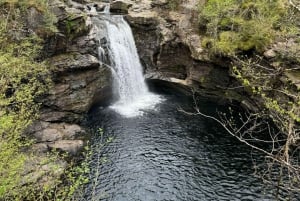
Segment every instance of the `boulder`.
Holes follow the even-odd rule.
[[[82,137],[86,135],[86,131],[83,128],[76,124],[60,123],[53,123],[41,121],[35,121],[26,131],[27,135],[31,135],[35,140],[38,143],[54,142],[55,141],[67,139],[72,140],[77,138],[78,137]]]
[[[131,8],[132,4],[129,4],[123,1],[115,1],[111,3],[110,6],[110,12],[113,13],[124,14],[128,14],[128,10],[130,6]]]
[[[86,71],[82,71],[60,75],[55,78],[55,84],[51,90],[50,89],[49,94],[44,100],[42,105],[46,108],[51,108],[55,111],[65,112],[65,115],[70,115],[70,112],[75,114],[72,117],[76,118],[76,114],[81,114],[85,114],[91,107],[93,103],[93,99],[96,93],[100,93],[98,92],[105,89],[109,83],[110,76],[110,72],[107,68],[103,68],[99,69],[97,68]],[[60,118],[67,118],[61,112],[60,114]],[[71,118],[73,121],[77,120]]]
[[[83,146],[83,141],[78,139],[82,139],[86,138],[87,133],[83,128],[76,124],[60,123],[53,123],[40,121],[36,121],[26,130],[26,134],[30,136],[35,139],[35,143],[31,149],[35,154],[40,153],[40,154],[48,152],[52,149],[56,149],[67,152],[74,155],[80,151]]]
[[[35,31],[39,32],[38,29],[40,29],[44,26],[42,26],[44,22],[44,17],[42,13],[38,11],[35,7],[30,7],[28,10],[28,12],[26,18],[26,23],[31,30],[35,30]]]

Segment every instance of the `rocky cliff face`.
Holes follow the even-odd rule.
[[[35,150],[42,153],[54,148],[75,154],[83,147],[86,131],[80,126],[85,115],[94,103],[105,100],[110,96],[111,79],[110,70],[99,64],[97,48],[99,44],[88,13],[86,12],[87,6],[102,10],[105,3],[101,2],[83,0],[65,1],[55,0],[51,2],[52,9],[57,18],[58,33],[50,36],[45,36],[44,57],[51,67],[53,84],[51,91],[41,100],[42,106],[40,119],[28,129],[28,133],[35,138],[37,142],[34,146]],[[235,86],[241,86],[231,74],[229,66],[231,62],[224,58],[216,58],[212,61],[206,50],[202,48],[197,20],[198,16],[197,6],[203,4],[204,0],[188,0],[181,4],[172,5],[166,0],[145,0],[141,1],[127,0],[118,0],[111,2],[111,12],[126,14],[126,18],[132,28],[140,58],[145,70],[146,77],[150,80],[161,80],[185,86],[188,90],[192,89],[204,95],[222,100],[236,100],[251,109],[256,102],[246,96],[244,90]],[[283,47],[288,44],[277,43],[265,52],[264,57],[271,63],[276,54],[284,54]],[[33,29],[38,30],[40,14],[33,8],[28,19]],[[291,71],[284,73],[299,87],[299,74],[296,68],[296,74]],[[295,43],[289,42],[289,47],[295,48]],[[295,59],[299,52],[296,46]]]
[[[127,19],[131,25],[135,38],[141,61],[145,68],[145,73],[147,78],[157,80],[164,80],[169,82],[181,84],[193,89],[207,96],[225,100],[237,100],[242,102],[244,98],[241,91],[235,91],[228,89],[233,87],[237,84],[234,78],[230,76],[229,63],[226,59],[215,59],[213,62],[209,57],[208,53],[201,45],[201,37],[199,33],[198,20],[198,13],[197,8],[199,4],[203,3],[202,1],[188,0],[181,4],[176,5],[176,8],[172,9],[171,1],[160,1],[142,1],[138,3],[131,1],[122,1],[129,6]]]
[[[75,154],[85,145],[83,140],[86,133],[85,129],[79,126],[95,100],[103,100],[109,95],[110,79],[110,71],[99,63],[97,48],[99,44],[95,37],[96,33],[90,21],[90,18],[85,10],[86,8],[84,5],[71,1],[67,4],[57,0],[51,2],[51,7],[57,19],[58,32],[51,36],[45,36],[44,56],[51,69],[53,84],[48,94],[40,101],[42,105],[40,118],[28,129],[28,133],[36,139],[37,143],[34,147],[37,151],[46,152],[53,148],[69,152],[71,154]],[[34,23],[38,18],[34,14],[39,12],[33,12],[31,17]]]
[[[198,21],[198,12],[197,7],[203,5],[206,1],[188,0],[179,4],[174,1],[161,0],[157,1],[151,0],[136,1],[130,0],[119,0],[111,2],[110,11],[116,14],[125,14],[127,20],[131,25],[142,64],[145,69],[145,75],[150,80],[162,80],[172,83],[183,85],[204,95],[222,100],[236,100],[246,107],[253,109],[256,101],[248,97],[243,89],[236,87],[240,85],[233,76],[229,67],[231,61],[225,58],[216,58],[212,60],[207,51],[201,47],[201,36]],[[70,1],[66,3],[56,0],[52,4],[52,9],[58,20],[57,23],[58,33],[46,39],[44,51],[48,62],[52,69],[54,85],[52,89],[42,102],[42,114],[39,121],[30,130],[44,147],[54,146],[66,150],[73,146],[71,142],[65,140],[75,140],[74,136],[85,132],[77,128],[75,123],[80,124],[86,113],[95,101],[101,101],[110,95],[110,72],[106,67],[99,65],[97,48],[100,42],[96,40],[96,34],[87,11],[89,7],[94,7],[98,11],[102,10],[107,2],[93,1]],[[264,55],[265,59],[271,63],[276,54],[284,54],[284,46],[288,45],[295,49],[295,43],[291,41],[286,44],[279,43],[272,46]],[[298,81],[297,73],[289,72],[284,74],[297,85]],[[56,138],[47,137],[50,132],[57,133]],[[32,11],[31,19],[37,18]],[[83,144],[81,140],[77,143]]]
[[[204,5],[205,1],[199,0],[176,1],[166,0],[155,1],[153,0],[148,0],[136,2],[129,0],[122,0],[123,4],[128,5],[128,11],[127,19],[130,23],[134,33],[137,46],[141,60],[145,68],[145,73],[147,78],[152,79],[165,80],[174,83],[185,85],[204,95],[217,98],[219,100],[224,100],[228,101],[236,100],[244,107],[251,110],[256,109],[260,106],[260,101],[256,100],[241,87],[241,85],[231,73],[232,60],[222,57],[211,57],[206,49],[201,46],[201,30],[199,26],[198,19],[199,12],[197,7]],[[278,69],[278,62],[275,58],[282,57],[281,62],[281,68],[286,69],[286,65],[291,67],[282,74],[281,80],[288,80],[299,88],[299,60],[295,59],[299,56],[299,43],[295,43],[295,39],[291,38],[285,42],[279,41],[266,49],[263,55],[260,56],[265,63],[275,69]],[[283,87],[286,84],[282,83]]]
[[[47,95],[41,100],[42,106],[40,119],[28,129],[28,133],[37,139],[36,150],[42,152],[46,152],[50,149],[55,148],[74,154],[84,145],[83,139],[86,132],[80,125],[85,115],[93,104],[97,101],[102,101],[110,96],[111,77],[109,69],[99,64],[97,47],[99,46],[88,11],[89,7],[94,7],[98,10],[102,10],[107,3],[86,1],[70,1],[66,2],[56,0],[51,2],[51,8],[57,19],[58,32],[50,36],[45,36],[44,56],[51,68],[52,74],[53,86]],[[198,16],[196,0],[190,0],[176,7],[176,11],[171,9],[168,1],[154,1],[148,0],[137,2],[125,0],[112,2],[110,10],[115,13],[126,14],[126,18],[131,25],[140,57],[145,70],[146,77],[150,80],[161,80],[186,86],[208,96],[242,101],[243,97],[234,91],[226,90],[226,88],[234,85],[234,80],[230,75],[226,62],[211,61],[207,53],[201,46],[201,40],[198,30],[197,20]],[[39,22],[39,13],[33,9],[30,16],[32,28],[37,29]]]

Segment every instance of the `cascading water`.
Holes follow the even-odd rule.
[[[131,117],[142,114],[141,110],[154,109],[155,105],[162,99],[157,95],[150,93],[146,85],[143,75],[142,68],[136,48],[132,32],[130,27],[121,15],[110,15],[107,6],[104,10],[103,15],[96,17],[93,20],[94,24],[98,30],[98,32],[105,32],[105,37],[102,33],[98,33],[98,38],[100,42],[99,53],[99,58],[102,62],[111,66],[113,77],[114,92],[119,100],[115,104],[110,107],[124,116]],[[104,44],[100,43],[104,40]],[[107,58],[105,58],[105,54]]]

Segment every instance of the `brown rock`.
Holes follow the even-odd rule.
[[[44,102],[42,103],[48,107],[55,108],[60,111],[72,112],[76,114],[81,114],[85,113],[89,110],[93,103],[93,99],[96,93],[100,90],[105,88],[109,84],[110,76],[110,71],[105,68],[100,69],[93,69],[86,71],[79,71],[78,73],[70,74],[59,76],[58,81],[52,90],[51,90],[49,95]]]
[[[57,73],[68,71],[72,71],[86,69],[95,68],[99,67],[99,62],[97,58],[93,56],[88,54],[84,55],[77,53],[71,53],[69,54],[64,54],[53,57],[48,60],[49,64],[56,70],[53,70]]]
[[[132,4],[129,4],[123,1],[115,1],[111,3],[110,8],[110,12],[114,13],[127,14],[128,14],[128,10],[131,5],[132,7]]]
[[[64,151],[70,154],[75,155],[83,148],[84,144],[82,140],[62,140],[52,143],[48,144],[49,147],[53,149],[58,149],[56,150]]]
[[[52,123],[37,121],[28,128],[27,133],[27,134],[31,135],[35,138],[38,143],[52,142],[65,139],[72,140],[76,138],[76,136],[82,136],[86,134],[86,131],[78,125],[77,124],[59,123]]]

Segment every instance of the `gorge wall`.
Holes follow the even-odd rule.
[[[198,1],[190,0],[179,4],[174,8],[170,5],[172,1],[143,1],[139,3],[129,1],[123,2],[129,7],[127,18],[133,30],[140,57],[145,69],[146,78],[153,80],[164,80],[175,85],[185,86],[188,91],[194,91],[217,100],[229,102],[236,101],[250,104],[251,101],[244,94],[243,90],[234,90],[230,89],[240,85],[232,75],[231,77],[230,64],[230,60],[223,58],[217,58],[211,59],[207,50],[202,47],[201,42],[202,38],[199,29],[198,17],[199,13],[198,6],[206,1]]]
[[[50,36],[45,36],[44,55],[52,71],[53,88],[45,98],[41,100],[42,106],[40,119],[29,129],[29,133],[39,140],[37,146],[42,152],[55,148],[74,153],[82,147],[84,143],[81,139],[85,131],[80,126],[85,115],[94,103],[107,100],[111,95],[111,81],[110,70],[98,61],[98,47],[100,42],[96,38],[96,31],[93,26],[88,11],[88,7],[95,7],[98,11],[102,11],[107,3],[98,1],[70,1],[64,2],[59,0],[51,1],[52,10],[57,19],[56,25],[59,31]],[[189,0],[179,4],[172,5],[168,0],[153,1],[147,0],[138,2],[129,0],[111,2],[111,12],[117,14],[125,14],[132,28],[141,62],[145,69],[145,75],[148,80],[159,81],[165,81],[175,86],[180,86],[185,88],[187,92],[192,90],[220,101],[236,101],[249,108],[255,108],[257,104],[246,95],[244,90],[237,87],[241,84],[231,75],[230,60],[225,58],[211,58],[208,51],[201,46],[201,34],[199,34],[198,15],[198,6],[206,1]],[[36,10],[32,9],[29,20],[32,28],[37,29],[39,14]]]
[[[53,87],[43,99],[38,101],[42,104],[40,118],[28,130],[28,134],[32,136],[37,140],[34,149],[39,152],[44,153],[54,148],[76,154],[84,145],[84,140],[87,133],[81,125],[87,112],[97,102],[103,102],[111,98],[111,77],[110,70],[99,62],[97,48],[100,42],[96,38],[96,31],[93,26],[88,11],[88,7],[94,7],[99,11],[103,10],[105,3],[97,1],[67,1],[53,0],[50,5],[57,19],[56,23],[58,30],[55,34],[48,36],[43,36],[45,40],[43,56],[49,64],[52,73]],[[181,4],[175,5],[176,9],[166,0],[153,1],[149,0],[137,1],[125,0],[111,2],[111,12],[119,14],[126,14],[126,18],[132,28],[141,62],[145,69],[145,75],[148,80],[157,81],[164,81],[173,85],[182,87],[189,91],[193,90],[205,96],[211,97],[219,101],[236,101],[245,107],[252,109],[257,107],[257,102],[248,95],[243,88],[238,88],[241,84],[235,79],[229,67],[231,61],[226,58],[211,58],[208,51],[201,46],[201,34],[199,34],[198,15],[197,6],[205,1],[188,0]],[[29,21],[33,21],[34,29],[38,29],[39,12],[32,8]],[[267,60],[271,58],[278,45],[267,50],[265,56]],[[299,84],[299,79],[293,75],[294,82]]]
[[[110,70],[98,61],[98,47],[100,42],[96,38],[97,31],[91,21],[92,14],[88,12],[89,7],[95,7],[98,11],[102,11],[107,3],[95,2],[68,1],[67,3],[57,0],[51,2],[51,8],[57,19],[56,25],[59,31],[50,36],[45,36],[44,55],[52,73],[53,87],[41,101],[42,105],[40,118],[28,129],[28,133],[36,139],[35,149],[40,152],[46,152],[54,148],[75,154],[83,147],[86,131],[80,126],[86,114],[94,103],[106,101],[111,95],[111,79]],[[188,92],[193,89],[207,96],[218,98],[223,97],[222,100],[233,99],[241,101],[242,96],[234,91],[226,91],[226,87],[234,85],[234,79],[230,77],[226,62],[209,61],[208,53],[201,47],[201,39],[198,33],[197,20],[196,1],[188,1],[173,12],[166,1],[142,1],[138,3],[131,1],[116,1],[111,3],[111,12],[117,14],[126,14],[126,18],[132,27],[141,61],[145,69],[145,75],[149,80],[164,81],[185,87]],[[39,13],[32,9],[30,21],[37,23],[35,19],[39,19]]]
[[[35,145],[35,149],[40,152],[46,152],[53,148],[75,154],[84,146],[84,138],[87,133],[80,125],[94,102],[98,99],[105,100],[106,96],[110,96],[110,71],[107,67],[100,65],[98,58],[98,50],[99,42],[96,38],[96,30],[94,30],[84,5],[74,2],[66,3],[57,0],[51,2],[51,8],[57,19],[57,24],[58,32],[50,36],[45,36],[44,54],[43,55],[50,68],[52,76],[53,84],[50,91],[39,101],[42,103],[40,118],[28,130],[29,135],[31,135],[38,141]],[[33,15],[32,19],[37,19],[39,14],[33,11]]]

